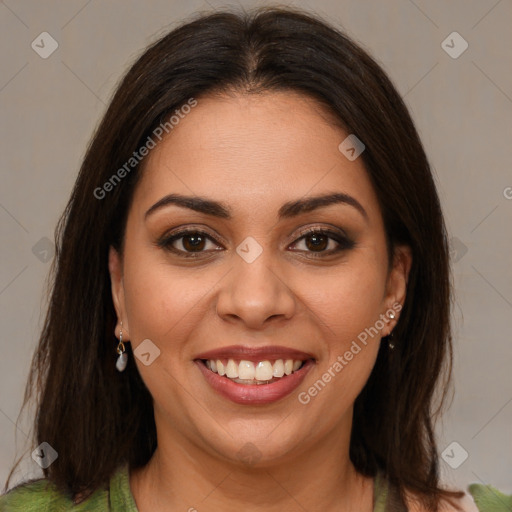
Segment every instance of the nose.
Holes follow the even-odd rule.
[[[249,263],[237,255],[233,256],[233,268],[222,281],[222,285],[218,294],[216,307],[218,316],[229,322],[240,322],[250,329],[260,329],[266,327],[270,321],[277,323],[290,319],[294,315],[296,307],[296,299],[283,273],[279,271],[280,266],[273,260],[270,249],[265,249],[257,259]]]

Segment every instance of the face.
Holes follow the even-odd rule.
[[[376,195],[360,157],[349,161],[337,147],[349,135],[331,123],[320,105],[297,93],[281,92],[262,95],[203,98],[148,156],[128,215],[123,256],[111,248],[109,264],[114,304],[123,326],[123,340],[129,340],[136,352],[137,369],[153,397],[158,439],[179,439],[182,446],[194,446],[207,456],[234,462],[256,453],[259,464],[290,460],[323,443],[349,437],[353,404],[372,371],[381,339],[391,331],[398,320],[411,261],[407,247],[400,248],[389,270],[384,226]],[[196,209],[163,198],[169,195],[198,197],[220,204]],[[337,201],[318,202],[301,207],[299,203],[339,193]]]

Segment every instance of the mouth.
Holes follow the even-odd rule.
[[[309,371],[315,364],[315,359],[304,353],[279,347],[253,349],[241,347],[231,348],[230,350],[212,351],[194,360],[206,381],[214,391],[236,403],[248,405],[267,404],[282,399],[294,391],[301,383]]]
[[[265,385],[277,381],[285,376],[288,376],[300,370],[306,362],[305,360],[293,359],[284,359],[258,361],[227,359],[209,359],[200,361],[212,372],[225,377],[239,384],[248,385]]]

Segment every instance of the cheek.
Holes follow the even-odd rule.
[[[340,344],[346,343],[347,339],[355,337],[366,328],[374,325],[381,311],[385,288],[385,277],[382,265],[372,264],[370,260],[354,257],[353,263],[338,267],[330,273],[319,274],[313,279],[304,280],[302,288],[304,296],[307,300],[308,306],[312,309],[324,325],[331,329],[325,332],[329,338]]]
[[[213,285],[205,274],[195,273],[179,268],[174,269],[168,264],[157,259],[152,255],[140,251],[138,255],[133,252],[126,260],[124,277],[126,306],[130,329],[130,337],[137,343],[146,338],[153,340],[161,349],[166,339],[180,339],[179,333],[189,325],[197,321],[197,315],[203,313],[205,292]]]
[[[299,402],[305,406],[311,415],[320,418],[315,425],[319,432],[326,432],[335,426],[349,409],[361,391],[368,379],[374,366],[380,345],[380,332],[375,326],[380,317],[385,283],[382,265],[364,264],[364,260],[359,259],[357,264],[340,267],[329,276],[325,276],[308,286],[317,290],[314,299],[310,301],[324,346],[314,377],[308,386],[300,389]]]

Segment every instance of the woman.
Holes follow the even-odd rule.
[[[401,98],[379,66],[346,36],[319,20],[296,10],[264,9],[249,15],[226,13],[203,16],[170,32],[146,51],[124,77],[87,152],[71,198],[57,230],[57,252],[52,299],[27,391],[39,375],[42,383],[36,422],[36,453],[47,479],[23,484],[0,499],[5,510],[172,510],[323,511],[477,510],[461,493],[441,488],[438,476],[437,447],[433,431],[434,389],[448,383],[451,361],[449,260],[445,229],[435,185],[420,140]]]

